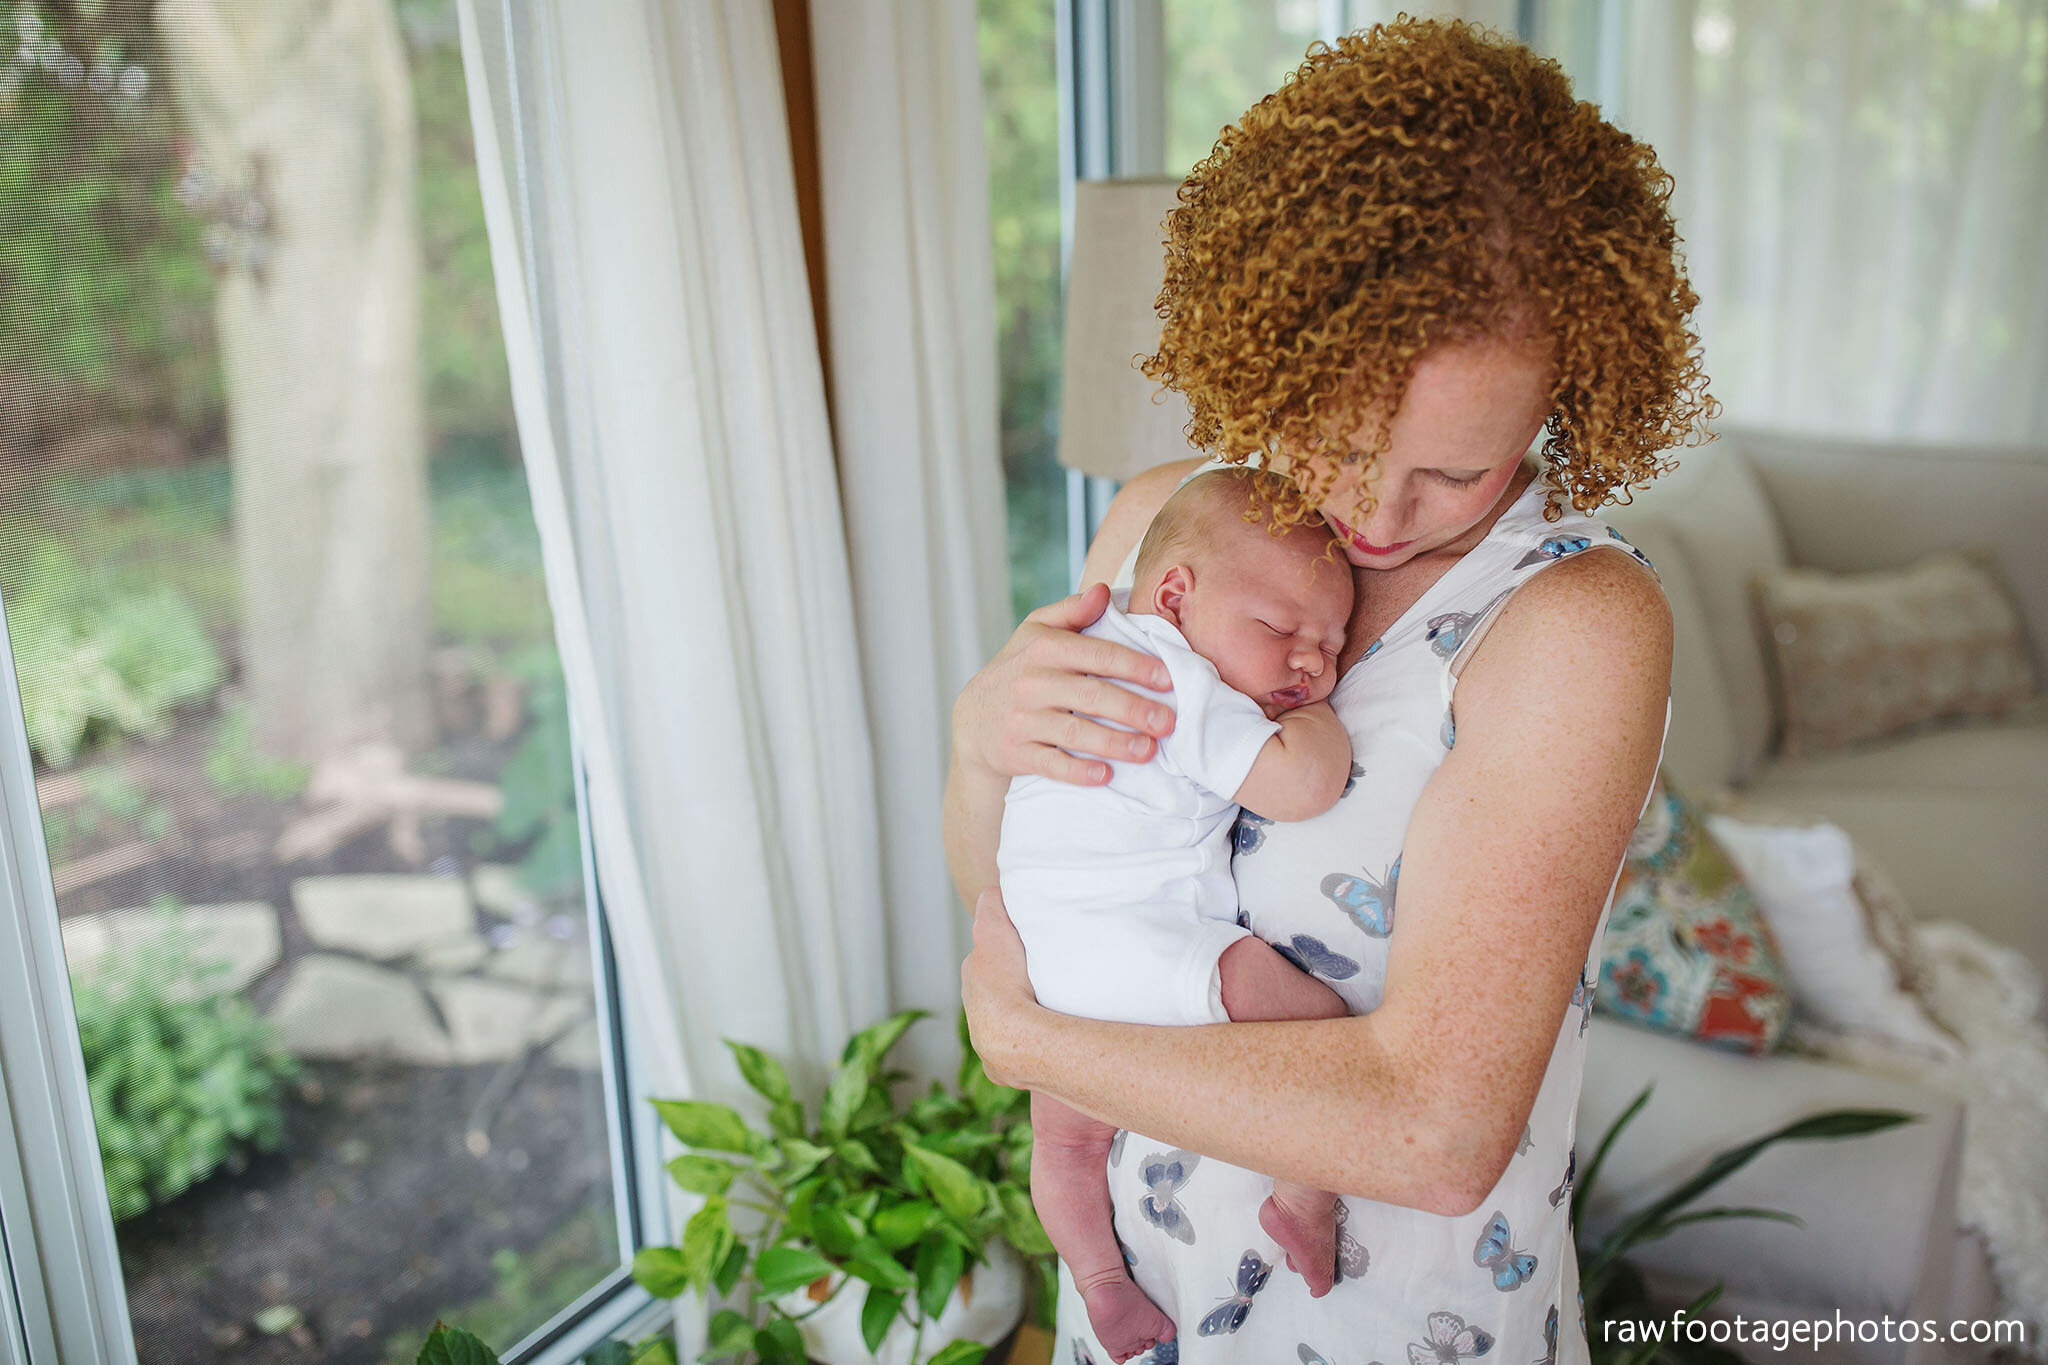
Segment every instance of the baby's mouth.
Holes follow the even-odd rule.
[[[1272,704],[1283,709],[1291,709],[1306,703],[1311,692],[1307,685],[1303,684],[1273,692],[1270,696]]]

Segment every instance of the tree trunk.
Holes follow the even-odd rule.
[[[427,668],[430,623],[428,513],[422,409],[414,111],[402,39],[389,0],[160,0],[155,15],[204,182],[197,195],[220,282],[215,311],[225,374],[232,467],[234,539],[243,593],[242,663],[259,749],[311,761],[368,738],[416,749],[432,741]]]

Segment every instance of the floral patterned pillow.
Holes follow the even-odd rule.
[[[1791,991],[1777,946],[1745,880],[1703,823],[1697,808],[1660,772],[1646,810],[1630,842],[1603,940],[1595,1008],[1673,1034],[1728,1049],[1760,1054],[1776,1049],[1791,1019]]]

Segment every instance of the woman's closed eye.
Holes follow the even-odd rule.
[[[1464,488],[1474,486],[1486,476],[1487,471],[1480,471],[1467,477],[1455,477],[1443,470],[1431,469],[1429,473],[1440,482],[1451,487]]]

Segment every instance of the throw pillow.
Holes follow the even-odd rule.
[[[1943,717],[2000,715],[2034,696],[2036,684],[2017,610],[1986,565],[1963,553],[1941,553],[1902,569],[1846,574],[1790,568],[1761,575],[1754,581],[1762,624],[1771,645],[1786,756],[1809,755],[1890,734]]]
[[[1602,946],[1600,976],[1594,995],[1596,1009],[1718,1047],[1760,1054],[1777,1047],[1791,1016],[1791,992],[1778,948],[1748,884],[1693,805],[1661,771],[1621,869]]]
[[[1793,988],[1795,1012],[1839,1031],[1881,1037],[1942,1061],[1957,1061],[1962,1055],[1961,1042],[1933,1019],[1918,1000],[1903,987],[1899,971],[1871,932],[1869,915],[1857,890],[1857,858],[1850,836],[1832,823],[1786,824],[1752,823],[1724,815],[1706,814],[1707,826],[1740,868],[1771,928]]]

